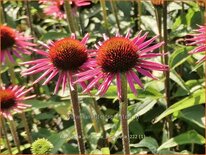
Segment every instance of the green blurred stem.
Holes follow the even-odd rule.
[[[125,73],[121,73],[121,90],[120,107],[120,115],[121,119],[122,133],[123,150],[124,154],[130,154],[129,139],[129,129],[127,117],[127,109],[128,105],[127,92],[127,82]]]
[[[81,122],[80,107],[78,101],[78,95],[77,88],[76,84],[73,85],[74,89],[73,91],[70,86],[69,84],[69,87],[70,93],[72,106],[73,110],[73,114],[74,122],[77,134],[77,138],[79,149],[79,154],[85,154],[85,149],[84,140],[82,127]]]
[[[14,141],[14,142],[17,147],[18,153],[21,153],[20,147],[20,143],[19,138],[17,134],[17,130],[15,124],[16,123],[12,120],[9,120],[9,124],[10,128]]]
[[[6,17],[5,10],[4,6],[3,1],[0,1],[0,24],[2,24],[6,22]]]
[[[64,6],[67,18],[68,24],[69,29],[71,33],[75,33],[76,31],[74,21],[72,14],[70,2],[70,0],[64,0]]]
[[[6,63],[8,66],[8,72],[9,72],[12,84],[16,84],[16,79],[14,69],[14,64],[13,66],[12,61],[11,63],[7,55],[6,56]]]
[[[103,13],[104,26],[108,34],[109,34],[109,29],[108,31],[109,26],[107,13],[106,9],[106,5],[105,0],[100,0],[100,3]]]
[[[107,142],[106,131],[104,125],[104,123],[102,117],[101,118],[102,112],[101,113],[100,109],[95,98],[93,97],[92,96],[93,102],[93,106],[97,114],[97,116],[101,116],[99,117],[96,118],[99,118],[99,123],[102,130],[104,142],[103,146],[107,147],[105,146],[107,146]]]
[[[31,10],[30,7],[29,2],[30,4],[30,0],[25,0],[26,9],[27,17],[28,17],[27,20],[28,26],[30,27],[31,33],[34,37],[35,35],[35,34],[32,23],[32,19],[30,11]]]
[[[118,17],[118,11],[116,6],[116,2],[114,0],[110,0],[110,3],[112,8],[112,12],[114,15],[116,22],[119,32],[121,32],[120,23]]]
[[[164,1],[163,10],[163,21],[164,37],[164,48],[163,52],[166,53],[168,52],[168,41],[167,24],[167,1]],[[169,75],[170,77],[169,73],[169,69],[168,71],[165,71],[165,88],[166,96],[167,108],[171,106],[170,97],[170,90]],[[170,118],[169,117],[167,118],[166,119],[168,123],[168,130],[169,128],[168,134],[168,138],[172,138],[173,136],[173,123],[172,123]],[[168,64],[168,55],[164,55],[163,58],[164,58],[164,62],[167,66]]]
[[[8,137],[7,136],[6,124],[4,118],[0,116],[1,117],[0,120],[0,124],[1,128],[0,129],[1,129],[0,133],[2,131],[3,136],[4,135],[6,142],[7,147],[9,154],[12,154],[11,148]],[[1,140],[1,136],[0,138]]]
[[[163,40],[162,33],[162,7],[158,6],[159,7],[155,7],[155,12],[157,23],[159,35],[159,41],[161,42]],[[161,62],[163,65],[164,61],[164,56],[161,56]],[[164,50],[163,52],[163,47],[160,47],[160,51],[163,55]]]
[[[20,114],[20,115],[22,119],[25,130],[27,135],[27,139],[30,144],[32,144],[32,138],[30,132],[28,123],[24,112],[23,112],[21,113]]]
[[[138,15],[137,16],[139,29],[141,29],[141,21],[142,7],[141,0],[138,0]]]

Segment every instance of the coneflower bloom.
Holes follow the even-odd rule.
[[[99,85],[97,94],[101,96],[105,94],[107,90],[114,78],[116,78],[117,90],[119,98],[121,98],[121,84],[120,73],[126,73],[126,78],[128,82],[131,89],[136,96],[138,91],[136,91],[134,83],[136,83],[143,88],[143,85],[141,81],[136,72],[138,72],[145,76],[149,77],[153,79],[157,79],[150,72],[154,70],[163,71],[168,70],[168,66],[158,63],[146,60],[146,58],[152,58],[162,55],[158,53],[153,53],[153,51],[163,45],[163,42],[153,45],[150,44],[155,41],[159,37],[157,36],[152,38],[146,41],[147,33],[141,36],[141,32],[132,40],[129,39],[130,35],[129,31],[124,38],[117,33],[115,37],[109,38],[104,34],[104,42],[98,42],[98,45],[95,45],[97,49],[97,56],[95,60],[90,60],[91,68],[87,71],[76,74],[78,78],[77,82],[81,82],[86,80],[93,79],[88,85],[84,92],[90,91],[94,85],[100,81],[103,82]]]
[[[25,104],[23,102],[28,99],[35,97],[35,95],[28,96],[24,96],[34,88],[25,89],[25,86],[21,87],[16,85],[14,86],[9,86],[8,88],[2,87],[0,89],[0,101],[1,105],[0,110],[0,114],[4,116],[6,118],[10,120],[13,120],[12,113],[12,111],[19,113],[23,112],[26,108],[31,107],[31,105]]]
[[[33,50],[33,46],[35,46],[36,45],[28,41],[32,39],[32,37],[27,37],[22,35],[24,34],[18,32],[10,27],[8,26],[6,26],[0,25],[0,30],[1,46],[0,57],[1,63],[4,63],[5,61],[6,56],[8,56],[9,60],[13,62],[14,62],[14,60],[12,56],[14,55],[17,57],[22,58],[21,53],[26,54],[31,54],[30,50]]]
[[[47,5],[44,9],[44,13],[50,16],[53,16],[60,19],[66,18],[66,16],[64,8],[64,0],[40,0],[39,2]],[[91,4],[91,0],[70,0],[70,4],[75,7],[81,7],[86,6]]]
[[[201,52],[205,52],[206,50],[206,26],[199,26],[199,29],[198,29],[194,31],[198,33],[195,34],[191,34],[189,35],[193,37],[186,40],[190,42],[191,43],[186,44],[189,45],[196,45],[197,47],[188,53],[193,54]],[[204,57],[202,58],[198,61],[196,62],[199,63],[200,63],[206,60],[206,56],[202,56]]]
[[[58,74],[58,78],[54,92],[54,94],[56,94],[61,83],[62,85],[63,91],[63,93],[66,87],[66,83],[69,82],[71,88],[73,88],[72,85],[72,74],[81,71],[85,69],[91,65],[90,59],[92,59],[92,54],[89,49],[87,51],[86,43],[89,37],[87,33],[81,41],[77,40],[74,34],[72,34],[71,37],[61,39],[55,42],[51,42],[50,45],[45,45],[47,44],[41,43],[41,44],[48,49],[48,52],[42,51],[41,50],[37,51],[36,52],[44,57],[40,59],[26,62],[25,62],[21,64],[29,65],[33,65],[32,67],[22,72],[22,76],[35,74],[44,72],[34,83],[38,82],[46,77],[47,77],[45,81],[44,80],[43,85],[45,85]],[[85,84],[83,81],[82,83],[80,83],[84,88]]]

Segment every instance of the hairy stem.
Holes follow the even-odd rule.
[[[22,119],[25,130],[27,135],[27,139],[30,144],[32,144],[32,139],[29,127],[26,117],[25,113],[23,112],[19,115],[21,115],[21,119]]]
[[[64,6],[66,13],[68,24],[69,29],[71,33],[75,33],[76,31],[74,21],[71,10],[70,0],[64,0]]]
[[[120,23],[118,17],[118,11],[116,6],[116,2],[114,0],[110,0],[110,3],[112,8],[112,12],[114,15],[116,22],[119,32],[121,32]]]
[[[127,109],[128,105],[127,92],[127,82],[125,73],[121,73],[121,90],[120,107],[120,115],[121,119],[122,133],[123,150],[124,154],[130,154],[129,139],[129,130],[127,118]]]
[[[20,147],[20,143],[19,138],[17,132],[16,125],[15,127],[15,122],[13,120],[9,120],[10,129],[14,140],[14,142],[17,147],[18,153],[21,153]]]
[[[1,128],[0,129],[1,129],[0,133],[1,131],[4,136],[6,141],[6,143],[9,154],[12,154],[12,152],[8,137],[7,136],[6,124],[4,119],[2,116],[0,119],[0,124]]]
[[[81,122],[80,107],[78,101],[78,97],[77,88],[76,84],[72,86],[74,87],[74,89],[73,91],[69,85],[69,87],[71,99],[73,111],[73,114],[74,122],[77,134],[77,138],[79,149],[79,154],[85,154],[85,149],[84,140],[82,127]]]
[[[167,53],[168,49],[167,45],[168,43],[167,25],[167,1],[164,1],[163,10],[163,21],[164,37],[164,48],[163,52],[166,53]],[[165,88],[166,96],[167,108],[171,106],[170,97],[170,92],[169,75],[169,71],[166,71],[165,74]],[[173,125],[170,118],[166,118],[168,123],[168,130],[169,128],[168,138],[171,138],[173,135]],[[168,55],[164,55],[163,58],[164,58],[164,62],[167,66],[168,64]]]

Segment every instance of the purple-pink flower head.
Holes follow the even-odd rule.
[[[38,82],[46,77],[47,77],[45,81],[44,80],[43,85],[45,85],[58,74],[58,78],[55,89],[54,94],[55,92],[56,94],[61,83],[62,85],[63,91],[65,90],[67,82],[69,82],[71,88],[73,88],[72,85],[73,80],[72,75],[74,73],[85,70],[88,67],[90,67],[90,62],[88,62],[91,58],[90,53],[91,55],[90,50],[87,50],[86,43],[89,37],[87,33],[81,41],[77,40],[74,34],[69,38],[66,38],[59,40],[55,42],[51,42],[49,46],[43,43],[40,43],[48,49],[48,52],[42,51],[40,50],[36,51],[36,52],[44,57],[44,58],[39,59],[22,63],[28,65],[32,65],[32,67],[22,72],[22,76],[35,74],[44,72],[34,83]],[[85,87],[85,83],[81,82],[82,87]]]
[[[66,18],[66,16],[64,8],[64,0],[39,0],[39,2],[44,4],[47,6],[44,9],[44,13],[50,16],[53,16],[60,19]],[[91,4],[91,0],[70,0],[71,7],[72,6],[77,7],[81,7],[86,6]]]
[[[91,60],[91,68],[87,71],[76,74],[79,79],[75,82],[80,82],[94,78],[88,85],[84,92],[86,92],[93,88],[98,82],[102,81],[103,82],[99,85],[97,94],[101,96],[105,94],[110,85],[114,78],[116,78],[117,89],[118,91],[118,95],[120,98],[121,90],[121,83],[120,74],[125,72],[127,81],[131,89],[135,95],[137,95],[137,91],[135,87],[134,83],[138,84],[139,86],[143,88],[143,84],[137,74],[137,72],[143,75],[151,78],[156,79],[151,73],[153,70],[164,71],[168,69],[168,66],[158,63],[146,60],[145,59],[149,58],[153,58],[161,55],[162,54],[152,52],[156,49],[163,45],[163,41],[157,44],[151,45],[157,38],[158,36],[152,38],[146,41],[147,33],[141,36],[141,32],[132,40],[129,39],[130,35],[129,31],[124,38],[117,33],[115,37],[109,38],[104,34],[104,42],[100,42],[96,45],[97,51],[97,55],[96,60]]]
[[[193,37],[189,39],[187,39],[187,41],[191,42],[187,44],[189,45],[193,45],[197,46],[197,47],[188,53],[193,54],[202,52],[206,52],[206,26],[199,26],[199,29],[195,30],[197,33],[195,34],[191,34],[189,35]],[[196,62],[199,63],[200,63],[206,60],[206,56],[202,56],[204,57],[202,58],[198,61]]]
[[[30,50],[34,50],[32,47],[36,45],[28,41],[32,39],[33,38],[24,36],[8,26],[6,26],[0,25],[0,34],[1,44],[0,59],[1,63],[4,63],[6,59],[6,57],[8,57],[10,61],[14,62],[14,60],[12,56],[14,55],[17,57],[22,58],[21,53],[26,54],[31,54]]]
[[[28,99],[35,97],[35,95],[29,96],[24,96],[34,88],[30,88],[26,90],[24,86],[22,87],[20,87],[16,85],[15,86],[11,86],[7,88],[0,88],[0,100],[1,106],[0,111],[0,115],[2,115],[6,118],[10,120],[13,120],[12,113],[12,111],[19,113],[23,112],[25,108],[31,107],[31,105],[25,104],[23,102]]]

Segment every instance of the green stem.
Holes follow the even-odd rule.
[[[142,7],[141,0],[138,0],[138,14],[137,16],[138,20],[138,24],[140,30],[141,28],[141,21]]]
[[[168,42],[167,26],[167,1],[164,1],[163,10],[163,21],[164,37],[164,48],[163,52],[166,53],[168,52],[168,46],[167,48]],[[170,91],[169,76],[169,71],[166,71],[165,74],[166,79],[165,80],[165,88],[166,96],[167,108],[171,106],[170,97]],[[168,138],[171,138],[173,135],[173,125],[170,118],[167,118],[169,133]],[[164,55],[163,58],[164,58],[164,62],[167,66],[168,64],[168,55]]]
[[[75,33],[76,31],[74,22],[73,17],[71,11],[71,9],[70,0],[64,0],[64,6],[67,18],[69,30],[70,30],[70,33]]]
[[[15,124],[13,120],[9,120],[10,129],[14,140],[14,142],[17,147],[18,153],[21,153],[20,147],[20,143],[19,138],[17,134],[17,132]]]
[[[27,121],[26,116],[24,112],[20,113],[20,115],[22,119],[25,130],[27,135],[27,139],[30,144],[32,144],[32,139],[31,134],[29,128],[28,122]]]
[[[109,35],[109,29],[108,31],[109,26],[107,13],[106,9],[106,5],[105,0],[100,0],[100,3],[103,13],[104,26],[106,30],[108,35]]]
[[[79,154],[85,154],[85,149],[84,140],[82,127],[81,122],[80,107],[78,101],[78,97],[77,88],[76,83],[74,86],[73,84],[74,90],[71,90],[71,87],[69,86],[70,93],[72,106],[73,110],[73,114],[74,122],[77,134],[77,138],[79,149]]]
[[[0,120],[0,124],[2,132],[5,138],[7,147],[9,154],[12,154],[11,148],[7,135],[7,133],[5,121],[3,117],[1,117]],[[1,136],[0,138],[1,140]]]
[[[91,118],[91,119],[93,123],[94,129],[96,133],[99,133],[99,126],[97,124],[97,120],[94,115],[93,112],[92,107],[93,106],[89,105],[90,110],[89,111]]]
[[[120,23],[118,17],[118,11],[116,6],[116,2],[114,0],[110,0],[111,8],[112,6],[112,11],[114,15],[116,22],[119,32],[121,32]]]
[[[162,33],[162,8],[158,7],[155,7],[155,13],[157,21],[158,30],[159,34],[159,41],[161,42],[163,40]],[[161,56],[161,63],[164,63],[164,56]],[[163,47],[160,47],[160,53],[163,54],[164,50],[163,52]]]
[[[31,33],[34,37],[35,35],[35,34],[32,23],[32,19],[30,11],[31,9],[30,10],[30,5],[29,4],[30,0],[25,0],[26,8],[27,15],[28,19],[27,17],[28,20],[27,21],[29,28],[30,26]]]
[[[121,90],[120,107],[121,122],[122,128],[122,134],[123,150],[124,154],[130,154],[129,139],[129,130],[127,118],[127,109],[128,105],[127,92],[127,82],[125,73],[121,73]]]
[[[93,105],[95,110],[97,114],[97,116],[99,116],[101,117],[96,117],[99,118],[99,123],[102,130],[104,142],[103,145],[104,147],[108,145],[107,142],[106,131],[104,126],[103,119],[101,116],[102,115],[103,115],[101,111],[100,110],[99,105],[98,107],[96,99],[92,97],[93,101]]]
[[[10,61],[7,55],[6,58],[6,62],[8,66],[8,72],[9,72],[12,84],[16,84],[16,79],[14,70],[14,66]]]
[[[3,1],[0,1],[0,24],[6,23],[6,18],[4,6]]]

